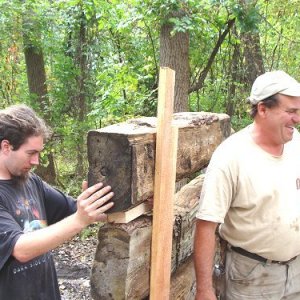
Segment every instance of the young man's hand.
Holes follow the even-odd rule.
[[[77,201],[77,211],[76,213],[78,220],[84,227],[95,222],[103,221],[107,221],[107,215],[104,213],[115,204],[110,201],[114,195],[112,191],[110,186],[103,187],[103,183],[98,183],[88,188],[87,182],[85,180],[82,185],[83,192],[78,196]]]

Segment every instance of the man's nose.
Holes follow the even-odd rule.
[[[36,153],[32,155],[30,162],[32,165],[39,165],[39,153]]]

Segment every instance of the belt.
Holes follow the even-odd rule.
[[[231,248],[233,251],[238,253],[249,258],[251,258],[264,263],[271,263],[283,265],[287,265],[288,264],[297,258],[297,256],[294,257],[286,261],[282,261],[270,260],[256,254],[249,252],[246,250],[239,247],[230,246],[230,250]]]

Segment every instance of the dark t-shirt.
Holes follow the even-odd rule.
[[[64,194],[45,183],[39,177],[32,173],[27,181],[21,185],[16,185],[10,180],[0,180],[0,300],[54,300],[61,299],[58,286],[54,263],[50,252],[35,258],[29,262],[21,263],[11,256],[15,244],[20,236],[24,233],[40,229],[48,225],[53,224],[76,211],[76,202],[70,197],[65,196]]]

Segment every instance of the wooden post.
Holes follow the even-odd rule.
[[[154,183],[153,220],[151,255],[150,300],[169,300],[170,291],[171,263],[172,243],[173,221],[173,203],[175,191],[176,171],[177,146],[178,136],[178,128],[171,126],[173,114],[174,96],[175,72],[168,68],[161,68],[160,72],[158,98],[158,117],[156,143],[155,174]]]

